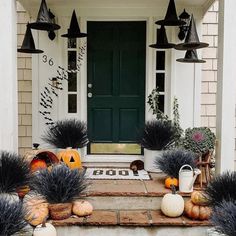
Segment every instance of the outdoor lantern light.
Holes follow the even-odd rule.
[[[193,50],[188,50],[186,53],[184,58],[179,59],[175,60],[182,63],[204,63],[207,61],[199,59],[198,58],[197,52],[194,48]]]
[[[195,21],[193,16],[192,14],[191,20],[188,31],[186,36],[185,41],[184,43],[177,44],[175,47],[175,49],[180,50],[188,50],[204,48],[204,47],[208,47],[209,45],[208,43],[204,43],[199,41],[199,38],[197,32]]]
[[[181,41],[184,40],[184,39],[189,28],[190,19],[190,15],[187,13],[185,9],[184,10],[181,14],[180,13],[179,19],[185,22],[185,24],[180,26],[179,29],[180,27],[180,33],[179,31],[178,37]]]
[[[27,24],[27,27],[25,35],[21,48],[17,50],[18,52],[25,53],[29,53],[36,54],[43,53],[43,51],[35,48],[35,45],[31,30],[29,26],[29,24]]]
[[[149,45],[149,47],[159,49],[169,49],[174,47],[175,45],[176,44],[168,43],[167,35],[166,34],[166,30],[164,26],[162,25],[160,29],[157,29],[157,39],[156,44]]]
[[[76,14],[74,9],[72,16],[69,29],[68,28],[68,32],[67,34],[63,34],[62,37],[71,38],[80,38],[87,37],[87,34],[85,33],[81,33],[79,25],[77,19]]]
[[[50,14],[47,8],[47,6],[45,0],[42,0],[40,8],[38,14],[36,22],[32,23],[29,24],[30,28],[38,30],[48,31],[52,31],[60,29],[60,26],[56,24],[52,20],[50,17]]]
[[[185,25],[185,21],[181,20],[182,19],[178,19],[177,12],[176,13],[176,8],[174,0],[170,0],[167,11],[166,15],[164,20],[160,20],[156,22],[155,23],[155,24],[169,26],[176,26]]]
[[[53,41],[55,39],[56,35],[54,31],[52,30],[50,31],[48,31],[48,35],[49,39]],[[51,11],[49,8],[49,16],[53,24],[55,24],[55,16]]]

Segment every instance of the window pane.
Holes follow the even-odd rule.
[[[165,51],[157,51],[156,54],[156,70],[165,70]]]
[[[76,48],[76,38],[68,38],[68,48]]]
[[[158,91],[163,92],[165,91],[165,74],[163,73],[157,73],[156,76],[156,87],[158,87]]]
[[[68,113],[76,113],[77,111],[77,95],[75,94],[69,94],[68,97]]]
[[[164,111],[164,95],[160,95],[159,98],[159,108],[163,113]]]
[[[76,51],[69,51],[68,54],[68,69],[71,70],[76,70],[76,59],[77,55],[76,57]]]
[[[68,91],[71,92],[76,92],[77,90],[77,73],[68,73]]]

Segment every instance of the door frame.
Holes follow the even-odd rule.
[[[122,17],[115,18],[111,17],[81,17],[80,21],[81,27],[87,33],[87,21],[116,21],[120,22],[125,21],[146,21],[146,64],[145,87],[145,104],[147,104],[147,95],[151,92],[155,85],[155,68],[154,70],[155,63],[154,58],[155,60],[155,50],[151,49],[148,45],[155,40],[155,34],[156,30],[155,19],[152,17],[134,17],[130,18]],[[142,155],[95,155],[87,154],[87,147],[80,151],[82,151],[83,162],[90,163],[102,162],[125,163],[129,163],[135,160],[143,160],[144,156]],[[82,67],[80,77],[81,75],[80,86],[81,90],[80,95],[80,101],[86,101],[79,104],[81,110],[80,111],[81,119],[87,122],[87,50],[84,59],[85,59]],[[148,106],[145,106],[145,121],[153,117],[149,110]],[[170,59],[170,53],[167,53],[166,60],[166,64],[167,66]],[[167,102],[165,102],[165,107],[167,107]]]

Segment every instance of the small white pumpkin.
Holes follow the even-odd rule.
[[[161,205],[161,210],[163,214],[169,217],[178,217],[182,215],[184,211],[184,201],[183,197],[178,194],[177,195],[174,187],[172,187],[172,193],[165,194],[162,200]]]
[[[57,232],[55,228],[52,224],[48,223],[44,223],[39,225],[35,228],[33,235],[34,236],[57,236]]]
[[[93,206],[87,201],[76,201],[73,203],[73,207],[72,210],[74,214],[81,217],[91,215],[93,211]]]

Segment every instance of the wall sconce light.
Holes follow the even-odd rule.
[[[180,31],[179,32],[178,37],[181,41],[185,39],[186,35],[187,31],[188,32],[190,20],[190,15],[186,12],[185,8],[184,11],[179,15],[179,19],[185,22],[185,24],[179,27]]]
[[[53,41],[55,39],[56,35],[54,31],[55,30],[50,30],[49,32],[48,30],[48,35],[49,39]],[[51,12],[50,8],[48,12],[49,13],[49,17],[50,17],[52,23],[55,24],[56,24],[55,21],[55,15]]]

